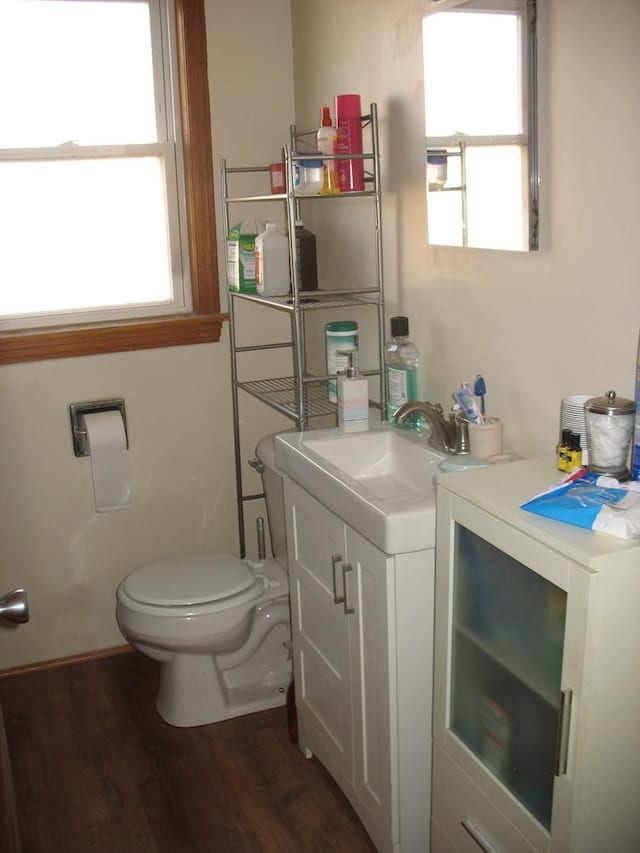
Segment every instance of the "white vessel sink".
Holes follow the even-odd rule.
[[[383,551],[389,554],[403,553],[435,547],[435,500],[434,479],[444,455],[427,446],[425,437],[411,430],[402,430],[384,422],[372,425],[367,432],[347,434],[338,429],[313,430],[302,433],[284,433],[276,437],[276,463],[285,473]]]

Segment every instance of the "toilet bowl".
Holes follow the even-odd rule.
[[[116,617],[122,634],[135,649],[160,663],[160,685],[155,705],[161,717],[171,725],[185,727],[203,725],[284,704],[291,677],[290,642],[290,622],[283,506],[282,482],[273,457],[273,436],[260,441],[256,452],[262,471],[273,550],[277,558],[251,562],[230,554],[202,553],[161,559],[134,569],[118,587]]]

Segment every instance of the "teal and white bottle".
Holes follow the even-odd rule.
[[[391,339],[385,343],[385,365],[387,396],[387,420],[392,421],[396,412],[405,402],[418,400],[417,376],[419,363],[419,355],[417,347],[409,338],[409,325],[407,316],[396,316],[391,319]],[[409,416],[405,423],[407,427],[416,428],[419,424],[419,414]]]

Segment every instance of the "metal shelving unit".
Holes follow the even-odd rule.
[[[269,166],[229,167],[226,160],[221,160],[221,181],[223,197],[223,228],[226,235],[232,222],[230,211],[236,205],[280,201],[285,204],[292,283],[291,294],[279,298],[229,291],[228,303],[237,500],[241,556],[245,555],[244,503],[263,496],[245,494],[243,489],[239,405],[239,393],[243,392],[259,400],[292,420],[300,431],[308,429],[310,418],[336,414],[336,405],[328,400],[327,381],[335,376],[314,374],[307,367],[306,318],[310,312],[354,306],[368,306],[374,311],[378,346],[378,365],[368,370],[361,370],[361,376],[378,377],[378,396],[383,418],[386,410],[386,391],[384,377],[384,303],[380,172],[377,111],[376,104],[371,104],[369,114],[362,117],[363,130],[369,128],[370,149],[365,153],[347,158],[364,160],[365,190],[334,195],[298,196],[293,192],[295,163],[311,156],[300,152],[308,138],[315,138],[316,129],[300,131],[293,125],[290,130],[290,144],[284,148],[284,157],[287,192],[278,194],[232,195],[229,186],[233,176],[245,176],[244,181],[251,181],[253,174],[268,175]],[[341,204],[358,197],[368,198],[372,201],[375,236],[375,279],[368,288],[301,291],[298,275],[295,223],[300,217],[300,202],[320,204],[330,199]],[[237,301],[248,301],[272,310],[289,313],[290,336],[287,340],[238,346],[238,320],[236,307]],[[291,374],[287,376],[246,381],[239,377],[238,354],[284,349],[291,350]],[[334,155],[331,159],[347,159]]]

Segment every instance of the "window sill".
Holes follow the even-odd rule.
[[[227,314],[214,313],[210,314],[194,314],[118,324],[90,324],[80,327],[59,327],[44,331],[11,332],[0,335],[0,364],[6,364],[63,358],[212,342],[216,342],[220,339],[222,324],[227,318]]]

